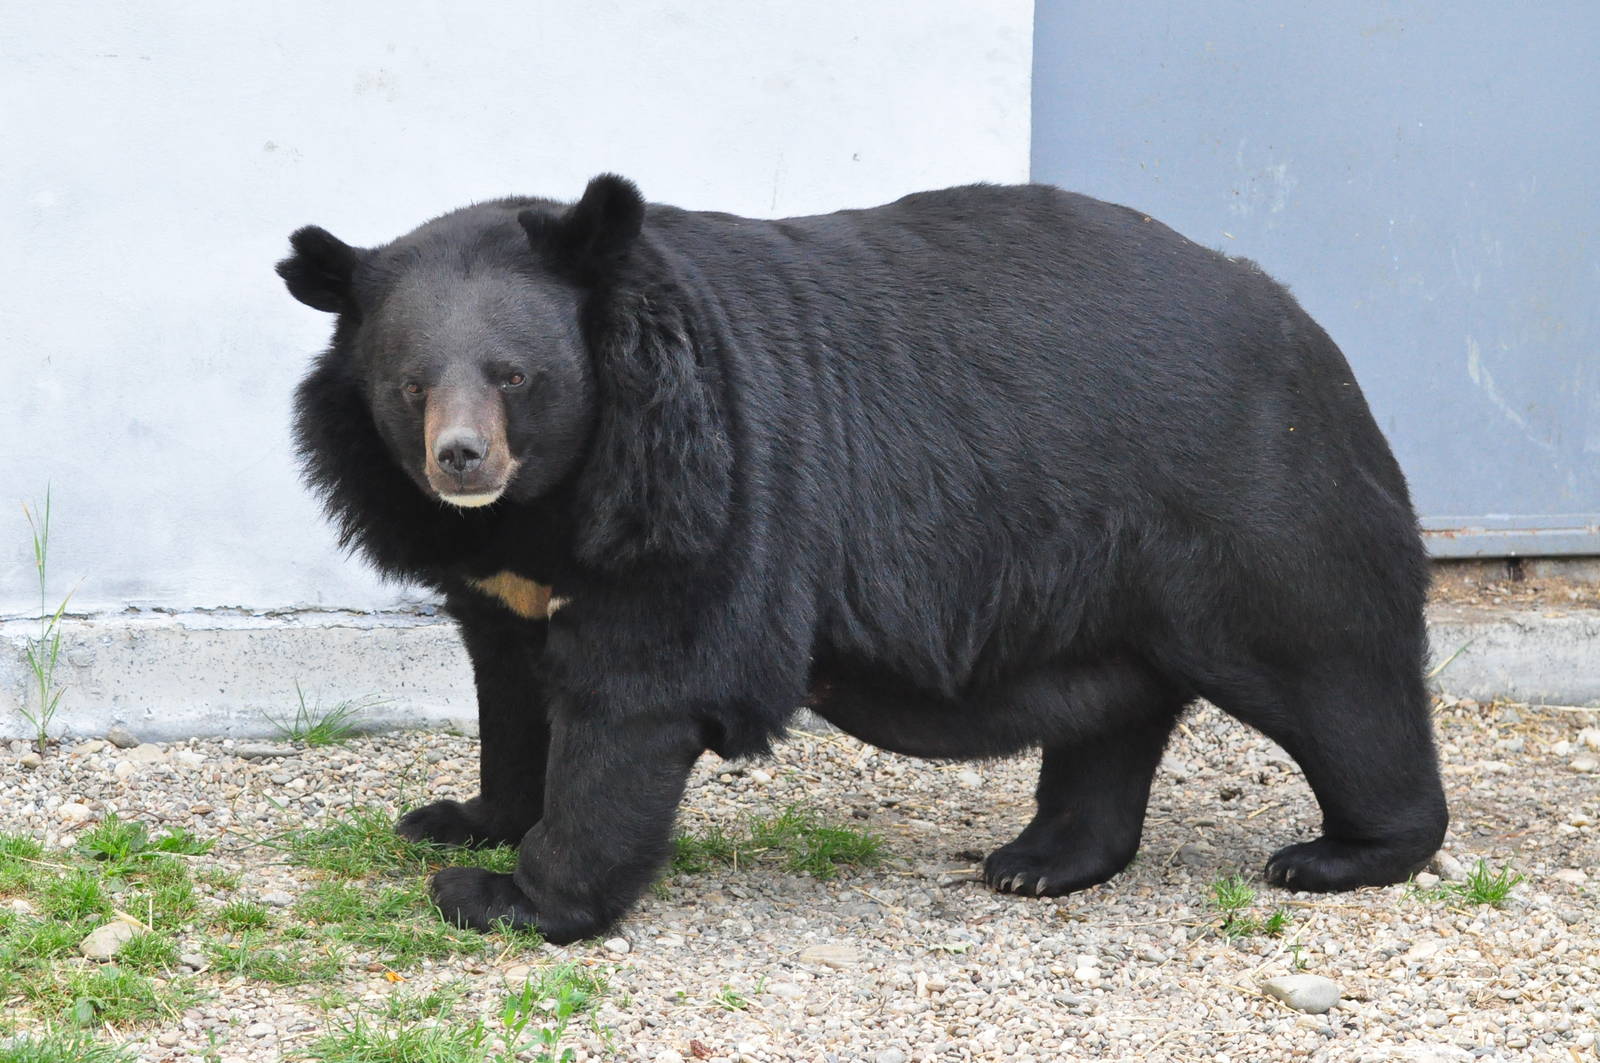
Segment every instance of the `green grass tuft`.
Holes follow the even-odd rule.
[[[68,921],[110,915],[111,907],[102,884],[102,878],[94,870],[77,868],[47,883],[41,893],[44,912],[55,918]]]
[[[177,965],[177,946],[171,938],[159,932],[146,932],[137,934],[123,945],[116,955],[117,965],[142,973],[154,973],[169,970]]]
[[[299,985],[326,981],[338,975],[342,966],[340,959],[329,950],[318,952],[301,948],[274,948],[265,943],[258,931],[240,932],[231,942],[208,942],[205,947],[208,959],[213,969],[252,980],[279,985]]]
[[[293,716],[285,719],[266,717],[284,739],[314,747],[333,745],[355,736],[359,732],[358,719],[374,708],[386,704],[386,700],[371,696],[338,702],[325,710],[319,702],[308,703],[304,691],[297,682],[295,686],[297,705]]]
[[[9,1040],[0,1040],[0,1063],[131,1063],[132,1057],[127,1048],[98,1042],[85,1035],[56,1032],[39,1035],[25,1035]]]
[[[194,991],[169,985],[162,989],[144,975],[113,964],[95,968],[68,969],[38,988],[37,1002],[46,1006],[65,1000],[69,1002],[60,1014],[64,1020],[78,1027],[90,1027],[102,1024],[119,1025],[175,1018],[178,1010],[194,997]]]
[[[481,1021],[458,1026],[408,1026],[390,1022],[374,1025],[358,1016],[352,1023],[325,1034],[311,1045],[304,1058],[325,1063],[484,1063],[490,1056],[491,1034]]]
[[[829,824],[818,813],[792,805],[776,816],[749,819],[740,834],[731,834],[719,826],[675,837],[670,874],[702,872],[715,864],[737,865],[764,859],[777,859],[786,871],[808,874],[823,880],[834,878],[841,866],[875,866],[882,861],[882,840],[867,832]]]
[[[1237,939],[1262,934],[1273,937],[1281,935],[1293,919],[1285,909],[1276,909],[1263,920],[1249,911],[1257,896],[1255,889],[1240,875],[1229,875],[1214,881],[1211,886],[1213,906],[1222,918],[1217,931],[1226,937]]]
[[[1506,865],[1497,871],[1491,871],[1486,861],[1480,859],[1462,882],[1442,882],[1430,889],[1411,884],[1410,891],[1412,895],[1458,907],[1485,906],[1502,907],[1509,898],[1513,889],[1525,880],[1525,876]]]
[[[232,932],[266,929],[272,925],[272,919],[269,909],[265,906],[256,902],[242,900],[229,902],[218,909],[212,920],[213,925]]]

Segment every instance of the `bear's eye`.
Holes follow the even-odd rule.
[[[514,388],[522,386],[526,381],[526,375],[521,372],[512,372],[504,378],[504,386],[508,388]]]
[[[409,395],[416,396],[422,394],[424,389],[420,383],[416,381],[405,381],[402,386],[403,390]]]

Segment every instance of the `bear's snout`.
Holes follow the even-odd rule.
[[[457,506],[472,507],[490,504],[501,496],[516,470],[506,437],[504,406],[498,393],[494,390],[442,386],[429,391],[424,419],[425,474],[429,486],[445,501]]]

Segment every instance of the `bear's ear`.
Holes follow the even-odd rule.
[[[579,522],[578,557],[598,567],[622,570],[641,562],[697,564],[716,559],[731,520],[734,450],[723,409],[721,377],[698,349],[689,305],[682,293],[663,285],[647,292],[618,292],[589,308],[587,325],[596,374],[597,420],[594,440],[579,482],[583,512]]]
[[[558,266],[588,283],[602,277],[625,258],[641,232],[645,211],[645,203],[637,187],[625,178],[612,174],[603,174],[590,181],[580,201],[557,216],[529,209],[520,213],[518,218],[535,251],[546,255]]]
[[[296,231],[290,238],[293,254],[277,263],[276,270],[293,296],[304,304],[329,313],[343,313],[353,308],[351,289],[353,274],[361,253],[317,226],[307,226]]]

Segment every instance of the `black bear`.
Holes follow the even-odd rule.
[[[1201,696],[1277,741],[1300,765],[1323,810],[1323,836],[1280,849],[1266,864],[1267,881],[1302,890],[1338,890],[1405,879],[1436,851],[1447,824],[1424,687],[1426,564],[1405,482],[1339,349],[1286,292],[1251,263],[1206,250],[1138,212],[1045,186],[971,186],[908,196],[885,207],[771,221],[646,204],[629,181],[598,176],[575,205],[515,197],[453,211],[380,248],[355,249],[315,226],[298,230],[278,271],[299,301],[337,315],[332,343],[297,390],[296,433],[305,470],[342,534],[385,573],[437,588],[457,622],[475,672],[482,741],[480,795],[421,807],[399,820],[401,835],[451,844],[519,843],[515,873],[446,868],[432,882],[442,912],[465,926],[534,925],[555,943],[595,934],[622,915],[662,865],[689,768],[705,748],[735,758],[764,752],[802,703],[847,732],[888,750],[931,758],[987,758],[1042,747],[1036,818],[984,865],[991,886],[1026,895],[1058,895],[1109,880],[1133,858],[1157,761],[1184,706]]]

